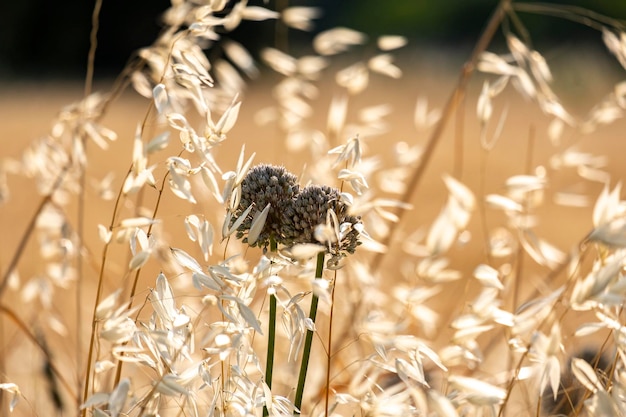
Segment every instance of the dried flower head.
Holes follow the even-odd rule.
[[[236,236],[252,246],[267,247],[272,237],[276,243],[288,246],[306,243],[325,243],[335,262],[348,253],[353,253],[359,244],[359,226],[354,226],[361,223],[360,217],[349,214],[349,206],[342,199],[339,190],[327,186],[309,185],[300,192],[296,176],[289,172],[283,167],[266,164],[260,164],[250,169],[242,181],[240,202],[233,214],[231,221],[231,227],[248,211],[246,217],[238,227]],[[255,222],[266,209],[270,206],[258,237]],[[251,205],[256,208],[248,210]]]
[[[287,171],[284,167],[267,164],[260,164],[250,169],[241,184],[241,197],[240,202],[234,213],[232,224],[238,218],[252,205],[257,208],[251,210],[247,217],[238,228],[237,237],[248,243],[247,237],[243,237],[250,231],[255,214],[262,211],[270,203],[270,208],[263,227],[256,241],[250,244],[254,246],[267,247],[272,235],[277,243],[284,243],[281,229],[282,214],[292,202],[300,189],[295,175]]]
[[[348,253],[354,253],[356,247],[360,244],[358,227],[354,226],[361,223],[361,217],[349,215],[349,207],[341,198],[341,194],[337,189],[322,185],[311,185],[304,188],[297,196],[289,207],[283,213],[282,235],[285,242],[290,244],[311,243],[319,243],[317,231],[319,225],[327,225],[334,233],[334,239],[328,239],[325,243],[334,257],[341,257]]]

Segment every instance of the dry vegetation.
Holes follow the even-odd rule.
[[[619,74],[589,68],[587,61],[605,47],[621,66],[626,65],[626,36],[620,22],[579,9],[541,8],[502,0],[463,69],[423,54],[422,65],[407,59],[407,40],[393,35],[376,38],[343,27],[320,33],[306,54],[269,47],[261,51],[262,62],[253,62],[243,46],[228,40],[228,33],[242,20],[276,20],[277,28],[312,29],[317,9],[292,7],[275,12],[241,3],[224,13],[220,0],[204,6],[180,1],[163,15],[167,28],[152,46],[143,49],[114,84],[84,86],[7,87],[0,99],[3,144],[0,168],[0,224],[4,233],[0,250],[0,384],[3,412],[15,415],[172,416],[348,415],[367,416],[626,415],[626,370],[624,314],[626,242],[625,203],[621,200],[623,113],[626,108],[626,87]],[[540,12],[580,22],[598,30],[598,48],[551,60],[531,47],[532,29],[522,27],[525,12]],[[492,53],[490,43],[497,30],[505,34],[507,51]],[[567,81],[574,73],[581,74],[582,86]],[[257,168],[259,163],[285,167]]]

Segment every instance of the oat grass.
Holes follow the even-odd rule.
[[[626,68],[626,38],[622,22],[581,8],[500,0],[439,113],[419,98],[413,122],[425,141],[398,142],[387,104],[362,107],[362,97],[379,76],[402,83],[403,70],[394,62],[394,52],[408,44],[401,36],[371,36],[342,26],[315,34],[309,55],[296,55],[288,37],[292,30],[311,30],[320,10],[279,1],[275,11],[241,2],[175,3],[163,14],[164,29],[153,44],[138,51],[107,94],[92,92],[101,0],[94,5],[83,99],[62,109],[47,137],[33,141],[18,160],[5,156],[0,165],[0,202],[10,209],[8,176],[21,176],[33,183],[41,197],[19,236],[9,236],[15,247],[0,278],[2,411],[23,415],[141,416],[430,415],[621,415],[626,413],[624,313],[626,257],[626,231],[621,181],[611,178],[606,157],[579,149],[606,126],[618,123],[626,111],[626,87],[620,82],[582,117],[569,110],[554,89],[549,60],[532,46],[532,28],[524,27],[524,13],[568,19],[599,31],[605,48]],[[130,165],[118,179],[94,180],[91,162],[106,158],[118,135],[103,124],[119,96],[130,87],[147,100],[134,132],[120,132]],[[271,99],[254,117],[261,124],[241,148],[231,145],[240,125],[251,124],[245,87],[259,74],[260,64],[277,73]],[[275,20],[275,45],[260,51],[261,62],[227,35],[244,20]],[[417,190],[432,180],[428,173],[454,119],[452,174],[443,173],[435,196]],[[542,225],[574,207],[586,206],[585,221],[561,226],[569,241],[555,244]],[[490,166],[501,162],[506,135],[516,135],[508,120],[521,117],[526,126],[515,155],[496,173]],[[256,161],[266,145],[254,141],[269,127],[282,142],[277,161]],[[498,30],[502,31],[508,51],[498,54],[488,51]],[[517,94],[526,100],[521,111],[509,111],[504,99]],[[330,82],[329,109],[321,109],[317,100]],[[573,190],[560,191],[560,181],[577,180]],[[62,293],[72,291],[73,317]],[[91,220],[92,210],[109,221]],[[325,126],[313,116],[327,113]]]

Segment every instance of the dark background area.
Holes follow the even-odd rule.
[[[85,72],[94,0],[69,0],[57,2],[42,0],[0,0],[0,77],[7,79],[25,79],[70,78],[82,77]],[[355,0],[320,0],[316,1],[290,1],[292,5],[320,6],[326,13],[317,23],[316,31],[339,25],[363,31],[372,35],[389,34],[405,35],[418,43],[451,48],[468,48],[473,44],[497,3],[497,0]],[[100,17],[99,41],[96,59],[96,77],[116,76],[135,50],[152,42],[161,28],[160,16],[170,3],[166,0],[104,0]],[[601,33],[581,25],[553,17],[524,14],[520,18],[530,29],[535,43],[563,42],[575,45],[584,42],[599,42]],[[245,22],[231,36],[243,43],[254,53],[263,45],[272,44],[274,22]],[[564,4],[582,7],[616,18],[626,18],[626,1],[606,0],[552,0],[546,4]],[[306,40],[312,35],[293,32],[299,39]],[[262,1],[250,0],[249,4],[263,5]]]

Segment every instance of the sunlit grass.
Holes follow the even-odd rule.
[[[1,211],[14,222],[5,234],[0,280],[2,411],[16,415],[170,416],[179,415],[352,415],[373,416],[436,415],[620,415],[625,413],[623,312],[626,233],[618,156],[595,150],[610,125],[619,126],[626,104],[626,87],[619,82],[598,102],[567,104],[555,90],[550,60],[532,46],[532,28],[523,27],[525,12],[570,19],[598,30],[598,47],[626,65],[625,37],[621,22],[580,9],[500,1],[455,80],[416,92],[409,87],[417,77],[395,57],[412,46],[403,36],[376,37],[343,27],[316,34],[307,55],[290,49],[288,30],[313,30],[319,10],[282,5],[277,12],[240,3],[223,11],[221,2],[173,5],[164,15],[166,29],[152,45],[141,50],[109,90],[92,93],[92,61],[81,100],[60,109],[47,136],[32,140],[19,157],[4,155],[0,170]],[[277,43],[260,51],[261,63],[227,36],[242,20],[276,20]],[[493,37],[502,31],[508,51],[490,53]],[[122,111],[126,127],[114,130],[107,123],[119,107]],[[127,110],[123,101],[132,90],[145,99]],[[410,93],[414,108],[398,107]],[[259,76],[261,65],[277,74]],[[93,31],[91,58],[97,45]]]

